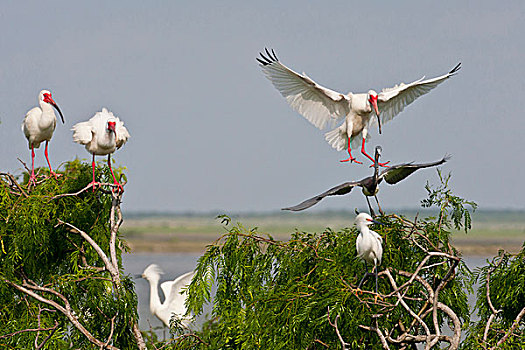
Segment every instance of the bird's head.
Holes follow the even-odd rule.
[[[375,153],[376,163],[377,161],[382,154],[382,147],[379,145],[375,147]]]
[[[108,121],[107,124],[107,131],[110,132],[116,133],[116,122],[114,121]]]
[[[158,280],[163,273],[164,273],[160,267],[156,264],[150,264],[144,271],[142,274],[142,278],[143,278],[149,281],[156,279]]]
[[[56,103],[53,99],[50,91],[48,90],[42,90],[39,94],[39,100],[41,103],[45,103],[50,104],[59,112],[62,122],[65,123],[63,115],[60,109]]]
[[[377,100],[378,102],[378,94],[373,90],[369,90],[368,95],[367,93],[368,101],[373,109],[375,113],[378,120],[379,131],[380,135],[382,131],[381,127],[380,114],[380,113],[378,109]]]
[[[372,224],[373,223],[384,225],[384,224],[373,219],[369,214],[365,213],[360,213],[360,215],[359,213],[355,219],[354,224],[355,225],[359,227],[360,226],[367,226]]]

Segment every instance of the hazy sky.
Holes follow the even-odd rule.
[[[304,72],[321,84],[343,93],[376,90],[421,78],[442,75],[461,61],[464,66],[458,74],[416,101],[383,128],[382,136],[374,129],[367,149],[372,155],[375,144],[382,145],[384,159],[397,163],[410,161],[425,162],[439,159],[448,152],[454,156],[442,169],[452,173],[451,187],[455,193],[477,202],[481,208],[504,208],[525,209],[524,109],[525,5],[523,1],[402,2],[298,1],[253,2],[245,1],[37,1],[7,1],[0,8],[0,100],[0,170],[21,173],[18,157],[30,163],[30,153],[20,127],[25,112],[36,105],[39,90],[49,88],[67,120],[65,126],[59,123],[49,149],[53,166],[76,157],[91,159],[85,148],[72,142],[71,125],[87,119],[104,106],[124,120],[132,139],[114,155],[117,163],[127,167],[129,180],[124,198],[126,210],[191,211],[224,211],[273,210],[292,205],[345,181],[360,179],[372,173],[368,166],[338,163],[348,155],[330,148],[322,133],[291,109],[261,71],[254,58],[265,47],[274,48],[282,62],[297,71]],[[436,170],[422,170],[395,187],[384,184],[379,194],[384,207],[417,207],[425,194],[425,182],[437,183]],[[325,199],[314,210],[361,207],[366,204],[359,190],[346,197]],[[37,151],[36,165],[46,165],[42,147]]]

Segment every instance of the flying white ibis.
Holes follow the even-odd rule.
[[[366,278],[371,275],[375,275],[375,280],[376,302],[378,295],[378,279],[377,270],[382,260],[383,249],[382,245],[383,241],[382,237],[374,231],[370,230],[368,226],[374,223],[384,225],[383,223],[373,220],[369,214],[365,213],[361,213],[357,215],[354,223],[360,232],[356,240],[356,248],[358,257],[362,259],[365,263],[365,273],[358,285],[357,290],[358,292]],[[373,273],[368,272],[367,262],[374,265]]]
[[[178,276],[175,280],[163,282],[160,286],[164,294],[165,299],[163,303],[160,302],[158,291],[158,284],[160,279],[160,275],[164,273],[157,264],[151,264],[143,272],[142,277],[148,281],[150,285],[150,309],[151,313],[161,320],[167,327],[173,314],[181,319],[181,323],[185,326],[189,325],[190,319],[183,317],[186,313],[185,301],[187,297],[187,291],[181,293],[182,289],[186,287],[190,284],[195,272],[195,271],[188,272],[182,275]]]
[[[123,191],[122,187],[116,179],[113,172],[111,164],[111,154],[124,145],[130,136],[122,121],[111,112],[104,107],[101,112],[98,112],[88,121],[75,124],[72,129],[74,131],[73,136],[74,142],[84,145],[88,152],[93,155],[92,165],[93,173],[93,179],[92,183],[94,192],[96,185],[101,183],[95,181],[95,155],[108,155],[108,165],[114,180],[114,184],[118,186],[119,189]]]
[[[379,128],[381,134],[381,125],[389,121],[415,100],[428,92],[455,74],[461,67],[461,63],[457,64],[453,69],[446,74],[432,79],[424,80],[425,77],[408,84],[401,83],[391,88],[385,88],[379,94],[372,90],[367,93],[355,93],[350,92],[346,95],[326,88],[318,84],[306,75],[297,73],[281,63],[272,49],[271,53],[266,49],[266,56],[260,52],[261,58],[257,58],[265,75],[285,98],[292,108],[304,117],[317,128],[323,129],[329,121],[336,121],[344,118],[343,124],[325,134],[326,141],[334,148],[339,151],[347,149],[350,158],[341,161],[361,163],[354,158],[351,153],[351,148],[357,148],[361,142],[361,152],[372,161],[375,160],[365,152],[365,143],[369,136],[369,129],[375,121],[371,116],[376,115]],[[388,162],[379,164],[384,167]]]
[[[31,149],[32,163],[31,173],[28,184],[36,182],[36,177],[34,173],[34,160],[35,156],[34,152],[34,148],[39,148],[41,142],[45,141],[45,156],[50,170],[50,174],[56,178],[60,176],[52,170],[48,155],[48,144],[52,137],[56,126],[56,116],[51,106],[57,109],[60,115],[62,121],[64,124],[64,118],[60,109],[53,99],[50,91],[46,90],[42,90],[39,94],[38,99],[39,107],[35,107],[28,111],[26,114],[21,127],[28,141],[29,148]]]
[[[379,184],[384,180],[389,184],[393,185],[403,180],[419,169],[438,166],[449,160],[450,156],[447,155],[437,162],[414,164],[413,162],[394,165],[386,169],[379,173],[379,160],[382,150],[381,146],[376,146],[375,153],[375,163],[374,175],[370,176],[358,181],[346,182],[330,189],[316,196],[306,200],[296,206],[284,208],[281,210],[300,211],[309,208],[321,201],[324,198],[328,196],[344,195],[352,191],[354,187],[358,186],[362,188],[362,192],[365,196],[370,210],[370,214],[375,215],[368,199],[369,196],[374,196],[378,205],[380,213],[384,215],[377,199],[376,195],[379,190]]]

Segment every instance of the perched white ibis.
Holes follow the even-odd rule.
[[[385,88],[379,94],[372,90],[367,93],[355,93],[342,94],[319,85],[304,73],[300,74],[290,69],[279,61],[274,51],[270,52],[266,48],[266,56],[260,52],[261,58],[257,58],[266,76],[294,109],[319,129],[323,129],[329,121],[336,121],[344,118],[343,123],[338,127],[326,133],[325,138],[332,147],[339,151],[347,149],[350,158],[341,161],[361,163],[354,158],[351,153],[351,148],[357,148],[361,142],[361,152],[372,161],[375,160],[365,152],[365,143],[369,136],[369,129],[375,121],[371,116],[376,115],[380,134],[382,125],[393,118],[416,99],[425,94],[455,74],[461,67],[461,63],[457,64],[453,69],[446,74],[432,79],[424,80],[425,77],[408,84],[401,83],[391,88]],[[388,162],[379,164],[384,167]]]
[[[42,90],[39,94],[38,99],[39,107],[35,107],[28,111],[26,114],[22,124],[22,129],[28,141],[29,148],[31,149],[32,163],[31,174],[29,179],[29,183],[35,183],[36,179],[34,172],[34,159],[35,157],[34,148],[39,148],[41,142],[45,141],[45,156],[50,170],[50,174],[56,178],[59,176],[52,169],[48,155],[48,144],[52,137],[56,126],[56,116],[51,106],[53,106],[59,113],[62,121],[64,124],[64,118],[60,109],[53,99],[50,91],[46,90]]]
[[[108,155],[108,165],[114,180],[114,184],[118,186],[119,189],[123,191],[122,187],[116,179],[113,172],[111,164],[111,154],[124,145],[130,136],[122,121],[111,112],[104,107],[101,112],[98,112],[88,121],[75,124],[72,129],[74,131],[73,136],[74,142],[84,145],[88,152],[93,155],[92,165],[93,173],[93,179],[92,183],[94,192],[95,185],[100,184],[95,181],[95,155]]]
[[[187,292],[185,291],[181,294],[182,289],[186,287],[190,284],[195,272],[195,271],[188,272],[182,275],[178,276],[175,280],[163,282],[160,286],[164,294],[165,299],[163,303],[160,302],[160,298],[158,292],[158,284],[160,279],[160,275],[164,273],[157,264],[151,264],[143,272],[142,277],[148,281],[150,285],[150,309],[151,313],[161,320],[167,327],[173,314],[181,319],[181,323],[185,326],[189,325],[190,320],[189,318],[183,317],[186,313],[185,301],[187,297]]]
[[[383,223],[373,220],[369,214],[365,213],[359,213],[356,218],[354,224],[360,232],[356,240],[356,248],[358,257],[362,259],[365,263],[365,273],[358,285],[357,290],[359,291],[366,278],[371,275],[375,275],[375,282],[376,300],[377,302],[378,282],[377,270],[382,261],[383,247],[382,248],[383,241],[382,237],[374,231],[370,230],[368,226],[374,223],[384,225]],[[368,272],[367,262],[374,265],[373,273]]]
[[[370,176],[358,181],[346,182],[330,189],[316,196],[306,200],[295,206],[284,208],[281,210],[300,211],[309,208],[321,201],[324,198],[328,196],[344,195],[352,191],[353,188],[357,186],[362,188],[362,192],[365,196],[370,210],[370,214],[375,215],[368,199],[369,196],[374,196],[379,209],[380,213],[384,215],[377,199],[376,195],[379,190],[379,184],[384,180],[389,184],[393,185],[403,180],[419,169],[437,166],[443,164],[451,158],[447,155],[438,161],[427,163],[414,164],[413,162],[394,165],[386,169],[379,173],[379,160],[382,150],[381,146],[376,146],[375,153],[375,163],[374,175]]]

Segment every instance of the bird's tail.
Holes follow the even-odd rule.
[[[342,125],[326,133],[325,134],[325,139],[330,145],[330,146],[338,151],[341,151],[347,149],[348,138],[347,136],[345,124],[343,123]]]
[[[325,139],[335,150],[340,151],[347,150],[348,146],[348,135],[346,131],[346,126],[344,122],[342,125],[326,133],[325,134]],[[350,141],[351,143],[351,149],[357,149],[361,145],[362,141],[362,132],[357,135],[353,136]],[[371,135],[367,135],[367,142],[369,139]]]

